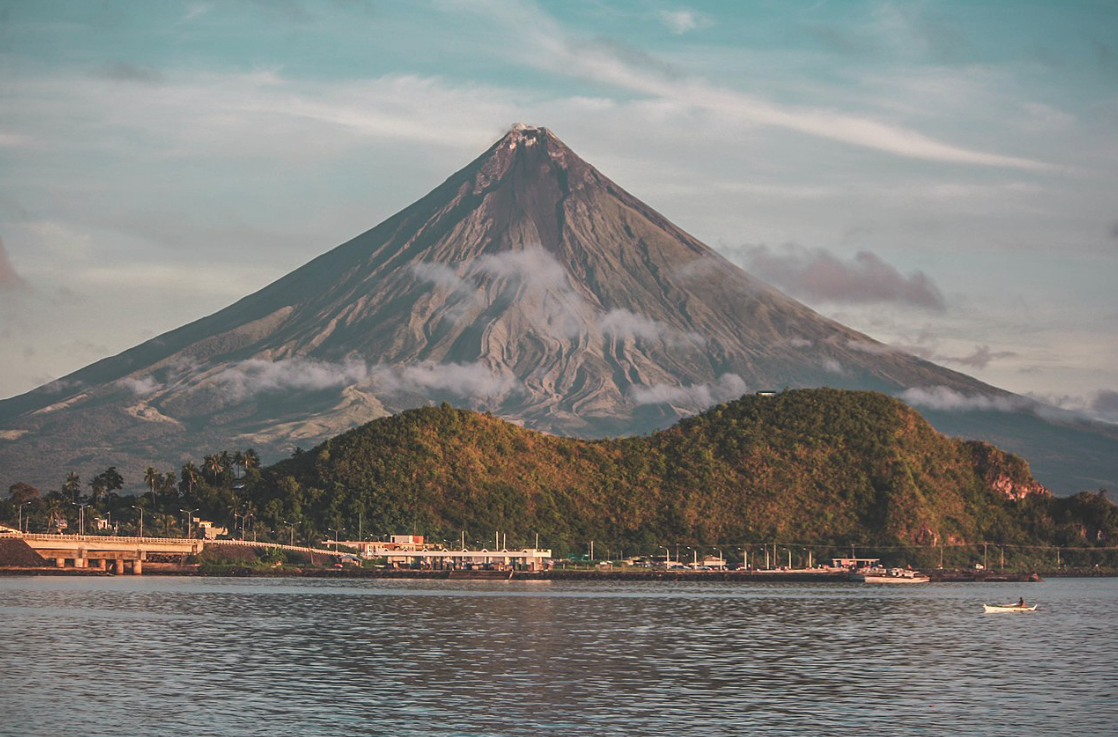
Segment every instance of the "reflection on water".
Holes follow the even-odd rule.
[[[1114,734],[1118,712],[1117,633],[1118,580],[1055,580],[1032,585],[976,584],[885,588],[853,584],[787,584],[245,580],[123,577],[0,579],[0,735],[648,735]],[[981,603],[1023,596],[1041,605],[1035,614],[984,615]]]

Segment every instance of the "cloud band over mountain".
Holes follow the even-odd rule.
[[[744,254],[745,268],[761,279],[780,287],[793,295],[807,299],[849,304],[896,303],[939,312],[946,308],[945,298],[930,277],[918,270],[906,276],[872,252],[860,251],[850,260],[844,260],[822,248],[808,248],[795,244],[787,244],[778,250],[761,245],[748,248]]]

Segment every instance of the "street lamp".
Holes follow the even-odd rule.
[[[76,503],[72,502],[70,503],[80,508],[80,534],[84,536],[84,508],[89,505],[86,503]]]
[[[282,523],[289,526],[290,534],[290,546],[294,547],[294,523],[286,520],[281,520]]]
[[[143,538],[143,517],[144,507],[142,506],[132,505],[132,508],[139,510],[140,519],[139,520],[139,537]]]
[[[199,511],[199,509],[194,509],[190,510],[180,509],[180,512],[183,512],[186,517],[186,537],[189,538],[190,536],[190,523],[193,513]]]
[[[19,504],[19,516],[18,527],[21,532],[24,532],[22,510],[24,506],[33,503],[30,501],[24,501]]]

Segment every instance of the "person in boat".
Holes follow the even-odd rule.
[[[1023,597],[1020,597],[1017,606],[1021,608],[1025,608],[1025,603]]]

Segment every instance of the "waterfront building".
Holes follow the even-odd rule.
[[[383,559],[390,567],[414,567],[448,569],[492,569],[507,570],[513,568],[532,571],[543,570],[551,565],[551,549],[526,548],[520,549],[509,549],[505,548],[490,550],[449,549],[441,545],[426,544],[422,535],[392,535],[389,541],[366,541],[324,540],[323,545],[353,550],[363,559]]]

